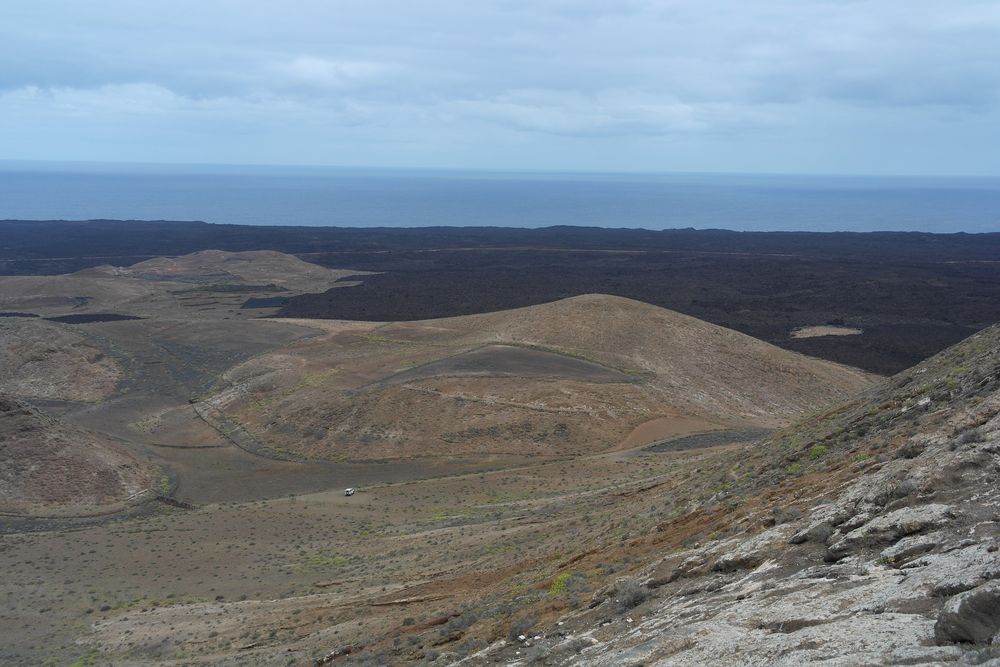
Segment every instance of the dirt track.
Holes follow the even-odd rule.
[[[429,378],[443,376],[460,377],[483,376],[534,378],[549,377],[599,383],[634,382],[635,379],[617,370],[592,362],[542,350],[506,345],[490,345],[423,365],[388,377],[376,384],[382,386],[398,384]]]

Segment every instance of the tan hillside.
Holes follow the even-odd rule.
[[[558,456],[611,449],[623,444],[634,429],[653,421],[647,441],[687,432],[729,427],[772,427],[869,386],[872,379],[862,372],[788,352],[749,337],[657,307],[618,297],[590,295],[512,311],[428,321],[385,324],[316,322],[327,334],[248,361],[223,377],[230,385],[202,405],[201,413],[246,448],[277,456],[362,459],[464,454],[536,454]]]
[[[706,414],[734,414],[768,425],[785,424],[790,416],[815,408],[818,403],[842,398],[873,382],[873,377],[857,370],[792,353],[751,337],[676,312],[629,299],[605,295],[584,295],[534,307],[469,317],[466,327],[486,331],[498,339],[554,347],[572,354],[594,355],[595,359],[617,367],[627,367],[655,374],[654,385],[669,396],[669,400]],[[440,320],[442,326],[453,320]]]
[[[55,399],[79,401],[92,401],[101,399],[111,394],[122,374],[121,365],[93,343],[67,326],[43,321],[36,318],[0,318],[0,391],[24,398]]]
[[[364,272],[332,270],[303,261],[291,255],[273,251],[232,252],[209,250],[178,257],[164,257],[147,260],[128,267],[100,266],[69,274],[54,276],[0,276],[0,310],[36,314],[44,317],[89,314],[109,314],[181,318],[257,316],[277,309],[241,311],[241,305],[249,298],[275,298],[310,292],[322,292],[334,287],[343,287],[355,284],[342,278]]]
[[[312,292],[325,291],[338,279],[351,275],[358,275],[359,272],[331,270],[299,259],[289,254],[269,250],[233,252],[216,250],[206,250],[178,257],[160,257],[144,261],[125,268],[101,267],[80,273],[100,273],[152,281],[162,281],[196,283],[264,285],[270,284],[296,292]]]
[[[11,396],[0,394],[0,512],[11,514],[83,514],[113,508],[135,494],[150,488],[153,476],[150,469],[129,453],[94,434],[70,427]]]

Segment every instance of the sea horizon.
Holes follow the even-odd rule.
[[[917,231],[939,233],[1000,231],[1000,176],[911,176],[665,172],[606,172],[362,167],[0,161],[0,219],[42,220],[65,219],[171,220],[250,225],[371,227],[486,226],[535,228],[553,226],[661,229],[725,229],[737,231]]]

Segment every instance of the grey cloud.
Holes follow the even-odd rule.
[[[589,139],[723,135],[755,141],[806,132],[811,120],[863,129],[866,116],[875,128],[885,110],[906,110],[917,136],[940,123],[941,112],[997,118],[1000,82],[1000,4],[979,0],[881,0],[846,2],[839,0],[619,0],[426,0],[419,2],[380,0],[217,1],[9,0],[0,29],[0,121],[17,121],[19,130],[33,132],[32,115],[67,131],[128,117],[130,123],[148,123],[150,152],[156,152],[158,126],[224,129],[228,117],[248,133],[292,122],[323,129],[331,142],[356,147],[374,139],[363,128],[378,128],[380,141],[418,147],[429,156],[448,139],[480,146],[477,161],[487,162],[494,147],[518,135],[547,135],[577,142],[574,152],[586,153]],[[322,156],[300,155],[274,157],[314,162]],[[830,133],[817,126],[816,141]],[[604,144],[592,143],[595,157]]]

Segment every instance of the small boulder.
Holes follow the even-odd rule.
[[[967,643],[986,644],[1000,629],[1000,582],[991,582],[955,596],[948,601],[939,616],[935,626],[935,637],[938,644],[959,643]]]

